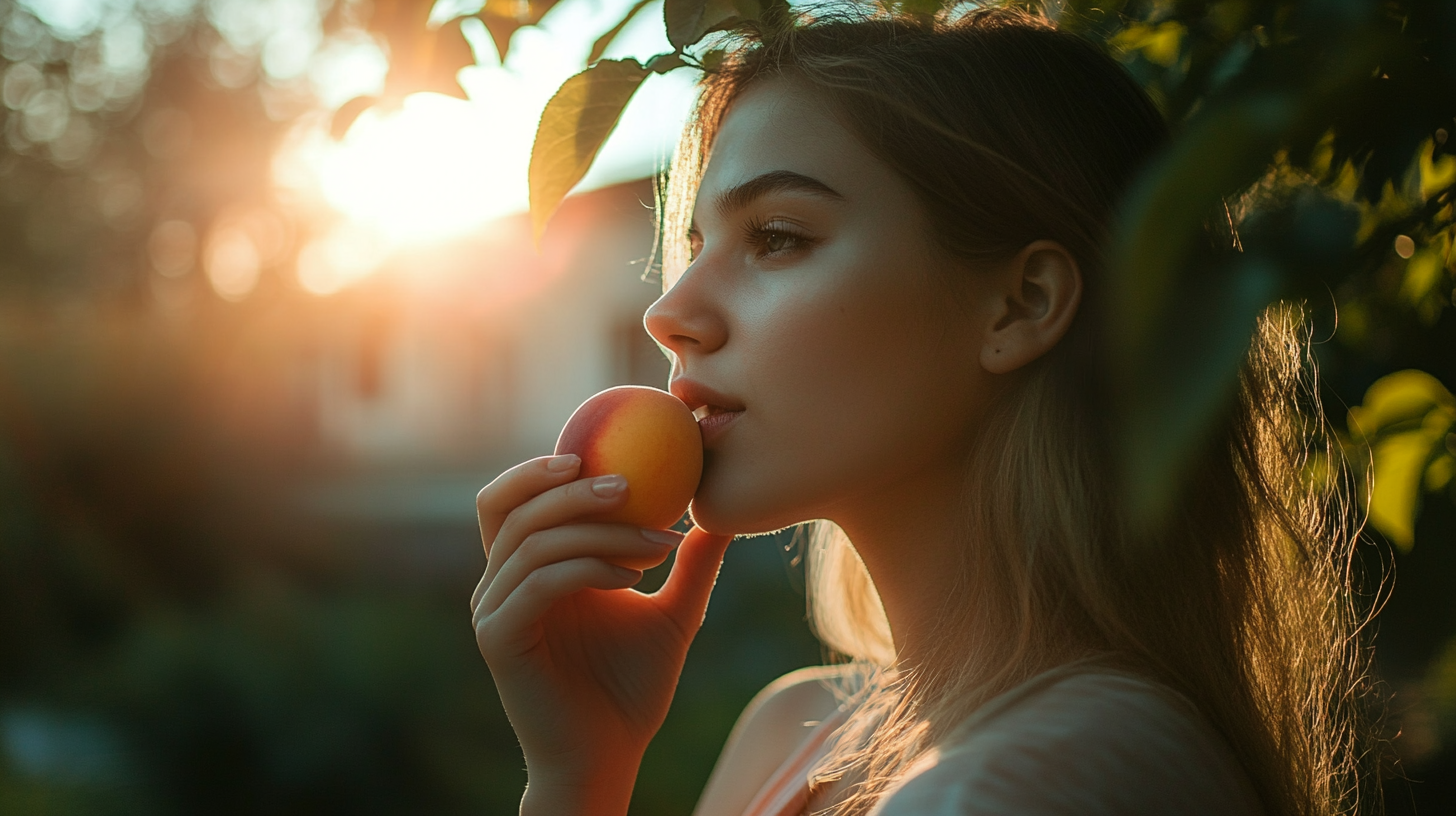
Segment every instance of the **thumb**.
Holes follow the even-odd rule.
[[[734,536],[711,534],[694,525],[677,548],[675,562],[665,583],[655,595],[664,611],[680,624],[684,632],[695,633],[702,623],[711,591],[714,585],[728,545]]]

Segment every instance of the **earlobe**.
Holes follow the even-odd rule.
[[[1060,243],[1040,239],[1027,245],[1003,266],[997,276],[1004,283],[998,294],[997,315],[985,336],[980,357],[981,366],[990,373],[1009,373],[1044,355],[1066,334],[1080,304],[1082,282],[1080,269],[1075,259]]]

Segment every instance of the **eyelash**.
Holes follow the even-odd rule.
[[[781,221],[766,222],[757,218],[752,218],[744,225],[744,239],[752,246],[757,247],[759,257],[781,254],[804,248],[810,241],[809,237],[793,229],[786,228]],[[787,246],[782,246],[778,249],[769,249],[769,243],[775,235],[787,239]]]
[[[811,243],[810,237],[792,229],[787,229],[778,222],[766,222],[757,218],[752,218],[743,227],[744,240],[757,250],[758,257],[773,256],[801,249]],[[696,230],[690,230],[689,235],[690,258],[696,258],[702,250],[702,234]],[[769,249],[769,243],[776,235],[787,240],[787,246],[782,246],[778,249]]]

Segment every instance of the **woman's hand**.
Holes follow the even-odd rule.
[[[620,506],[631,489],[620,476],[578,480],[579,458],[569,455],[534,459],[507,471],[480,492],[477,503],[488,567],[472,599],[477,640],[523,750],[530,779],[526,802],[537,801],[542,812],[560,812],[625,813],[643,752],[665,718],[690,643],[701,624],[708,599],[730,536],[713,536],[695,528],[685,538],[668,531],[645,531],[625,524],[571,523],[576,519]],[[627,589],[642,579],[642,571],[617,564],[660,565],[676,545],[680,552],[664,587],[650,595]]]

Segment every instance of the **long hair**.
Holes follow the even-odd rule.
[[[1340,473],[1309,479],[1310,462],[1337,469],[1338,456],[1309,457],[1326,440],[1303,312],[1290,304],[1271,306],[1259,320],[1233,396],[1185,470],[1173,511],[1153,529],[1128,524],[1118,490],[1101,335],[1107,322],[1104,249],[1112,213],[1133,176],[1168,140],[1167,126],[1149,99],[1119,65],[1090,43],[1026,12],[997,9],[928,18],[838,12],[801,17],[771,31],[744,33],[721,64],[706,73],[698,105],[673,162],[662,215],[664,280],[669,287],[690,262],[686,236],[698,185],[723,116],[742,90],[761,79],[784,77],[822,95],[844,126],[914,189],[942,249],[965,260],[1006,257],[1038,238],[1059,241],[1076,258],[1084,276],[1084,301],[1069,333],[1054,349],[1016,374],[988,417],[965,467],[960,583],[966,590],[945,599],[932,654],[911,668],[897,665],[888,623],[870,577],[842,530],[816,521],[809,537],[807,594],[811,625],[829,650],[863,670],[839,692],[854,699],[853,715],[816,771],[818,781],[846,780],[851,792],[827,811],[839,816],[867,811],[925,751],[983,702],[1042,671],[1083,658],[1137,673],[1184,694],[1231,746],[1270,814],[1333,814],[1360,809],[1364,660],[1357,636],[1361,620],[1348,574],[1355,537],[1339,499]],[[1009,633],[1001,639],[970,638],[971,629]]]

